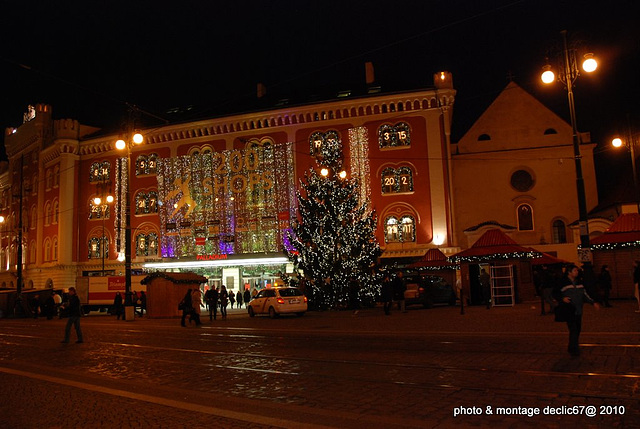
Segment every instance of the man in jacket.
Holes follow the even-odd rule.
[[[581,326],[583,310],[583,305],[585,301],[593,305],[597,310],[601,307],[588,295],[582,283],[579,279],[579,272],[578,267],[572,264],[567,267],[566,275],[558,284],[554,291],[554,296],[557,301],[569,305],[573,306],[573,313],[574,317],[570,317],[566,322],[569,330],[569,337],[568,352],[573,356],[579,356],[579,337],[581,330]]]
[[[71,326],[75,324],[76,335],[77,333],[77,339],[76,343],[83,343],[83,337],[80,325],[81,310],[80,301],[77,295],[75,287],[69,287],[69,295],[68,302],[62,305],[62,307],[68,309],[68,320],[65,329],[65,337],[62,343],[69,343],[70,335]]]

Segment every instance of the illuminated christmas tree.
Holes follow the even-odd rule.
[[[321,171],[311,168],[300,182],[301,188],[297,193],[299,216],[289,237],[293,250],[287,250],[289,259],[294,263],[295,268],[303,271],[306,282],[306,290],[313,304],[320,308],[340,308],[346,306],[349,300],[349,285],[351,279],[356,279],[360,284],[359,297],[363,303],[373,303],[379,287],[374,265],[381,252],[375,237],[376,214],[360,201],[357,180],[347,178],[346,172],[342,168],[342,145],[336,132],[330,131],[312,136],[312,152]]]

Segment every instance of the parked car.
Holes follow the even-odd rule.
[[[405,283],[407,288],[405,292],[405,299],[406,305],[422,304],[425,308],[430,308],[435,304],[441,304],[456,305],[456,295],[454,289],[446,281],[443,277],[432,275],[414,275],[412,276],[407,276]]]
[[[307,298],[299,289],[290,287],[263,289],[251,300],[247,308],[249,316],[253,317],[257,314],[269,314],[270,318],[275,318],[282,314],[295,314],[301,317],[307,310]]]

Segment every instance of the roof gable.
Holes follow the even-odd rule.
[[[469,153],[502,150],[568,145],[572,144],[572,129],[570,125],[514,82],[510,82],[461,139],[458,143],[458,153]]]

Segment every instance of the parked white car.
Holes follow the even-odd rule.
[[[301,317],[307,310],[307,298],[299,289],[288,287],[279,288],[263,289],[251,300],[248,306],[248,313],[251,318],[258,314],[269,314],[270,318],[275,318],[281,314],[295,314]]]

